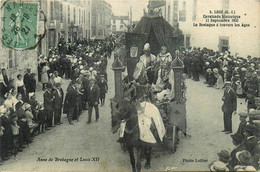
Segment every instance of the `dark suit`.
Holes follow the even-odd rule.
[[[44,109],[46,113],[47,117],[47,126],[50,127],[52,126],[53,114],[53,95],[50,91],[46,91],[43,95],[44,99]]]
[[[238,146],[232,150],[231,155],[231,159],[228,166],[230,170],[234,170],[234,167],[239,164],[239,163],[236,157],[236,153],[240,151],[242,151],[246,149],[244,145],[245,144],[242,144]]]
[[[2,126],[3,126],[5,130],[4,130],[2,138],[1,153],[2,151],[2,158],[8,157],[8,151],[11,150],[12,142],[12,131],[11,124],[13,124],[13,121],[8,117],[6,117],[5,115],[1,117]]]
[[[29,92],[31,85],[30,81],[31,77],[31,74],[27,73],[24,75],[24,85],[26,89],[26,97],[28,97]]]
[[[59,89],[55,88],[53,92],[54,101],[53,99],[53,101],[54,105],[53,103],[54,111],[54,123],[55,125],[61,122],[61,111],[63,102],[63,98],[64,94],[62,89],[61,88]]]
[[[75,86],[69,86],[67,92],[68,90],[66,97],[66,103],[68,107],[68,121],[71,122],[72,120],[73,114],[76,112],[78,116],[78,104],[77,97],[78,95],[77,90]]]
[[[258,163],[260,157],[260,153],[259,140],[256,136],[250,136],[250,138],[249,136],[245,142],[245,146],[246,150],[250,152],[252,156],[252,165],[256,168],[258,168],[259,164]]]
[[[96,85],[92,86],[94,87],[89,87],[88,92],[88,103],[89,107],[88,112],[89,117],[88,122],[91,122],[92,111],[93,107],[95,108],[96,118],[97,121],[99,118],[99,112],[98,105],[100,94],[100,90],[98,86]],[[94,104],[97,103],[96,105]]]
[[[240,122],[237,132],[239,134],[243,136],[244,136],[245,139],[245,130],[247,122],[245,121],[241,121],[243,122]]]
[[[224,91],[224,95],[222,99],[224,102],[222,106],[222,110],[224,114],[224,130],[232,132],[232,114],[237,108],[237,102],[236,93],[232,90],[234,89],[229,89],[228,91],[226,90]]]

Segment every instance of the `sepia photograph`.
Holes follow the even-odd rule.
[[[79,172],[137,172],[206,171],[260,171],[260,0],[45,0],[0,0],[0,171]]]

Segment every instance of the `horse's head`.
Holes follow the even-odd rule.
[[[129,111],[133,106],[131,104],[130,100],[124,99],[120,100],[116,105],[115,108],[115,112],[112,117],[112,122],[113,132],[116,132],[119,127],[120,124],[122,120],[126,118],[127,112],[129,112]]]

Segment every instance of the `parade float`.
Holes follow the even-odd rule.
[[[138,96],[141,85],[135,82],[133,77],[134,71],[142,53],[145,44],[149,43],[151,47],[151,53],[156,55],[160,52],[161,46],[166,46],[173,59],[171,63],[170,67],[173,72],[172,79],[174,84],[172,88],[174,92],[174,96],[170,98],[166,96],[158,100],[156,95],[159,90],[149,89],[151,96],[150,101],[158,108],[164,123],[166,133],[162,142],[157,147],[159,150],[171,152],[175,152],[179,140],[178,133],[182,132],[186,135],[186,100],[185,96],[186,88],[183,73],[184,65],[182,61],[182,55],[179,50],[183,43],[183,36],[182,31],[178,29],[178,24],[174,27],[169,24],[161,15],[160,12],[149,11],[148,13],[144,12],[144,16],[142,18],[133,30],[125,33],[125,45],[115,53],[114,62],[112,65],[112,70],[114,71],[115,87],[115,95],[111,100],[111,120],[117,111],[116,104],[121,100],[125,98],[131,98],[134,94]],[[127,73],[128,74],[127,78],[124,78],[123,73]],[[112,127],[115,125],[112,119]],[[123,144],[120,145],[124,148]]]

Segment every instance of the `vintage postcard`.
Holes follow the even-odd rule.
[[[75,171],[98,172],[183,171],[260,171],[260,14],[260,0],[101,0],[0,0],[0,166],[0,171]]]

